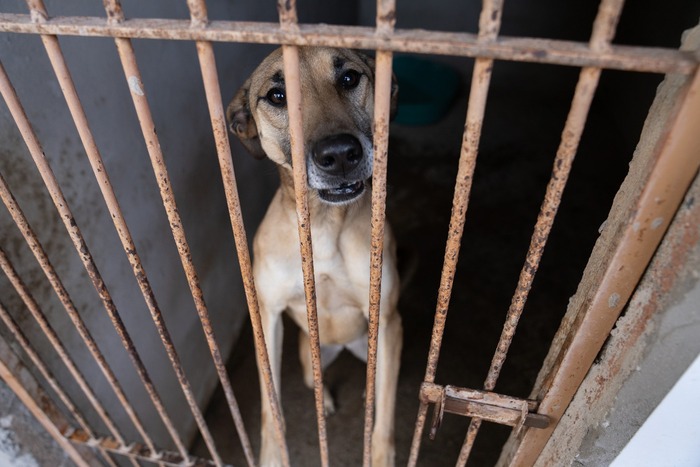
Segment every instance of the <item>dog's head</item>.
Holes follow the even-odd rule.
[[[367,181],[372,175],[373,150],[372,133],[374,94],[374,60],[360,53],[345,49],[309,47],[299,49],[303,125],[305,156],[309,188],[316,190],[321,201],[332,204],[345,204],[358,198],[364,193]],[[254,156],[261,158],[266,156],[282,167],[291,170],[292,163],[288,124],[282,50],[278,48],[262,62],[240,89],[227,108],[227,117],[230,129]],[[395,111],[398,86],[392,81],[391,108]]]

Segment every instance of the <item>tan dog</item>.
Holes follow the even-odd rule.
[[[349,50],[325,48],[301,48],[299,52],[305,156],[308,177],[312,240],[317,296],[318,320],[324,369],[344,347],[366,362],[369,290],[370,228],[370,181],[373,157],[372,133],[374,68],[373,59]],[[227,110],[230,128],[256,158],[268,157],[279,166],[281,184],[254,239],[254,270],[264,331],[276,389],[280,394],[280,371],[283,331],[282,313],[286,311],[301,329],[299,351],[306,385],[313,388],[313,380],[296,213],[281,49],[277,49],[263,61],[234,97]],[[394,465],[394,407],[402,341],[402,329],[397,307],[399,285],[393,236],[388,224],[385,229],[376,389],[376,417],[373,433],[373,467]],[[280,465],[279,448],[275,441],[272,417],[261,376],[262,395],[261,466]],[[326,411],[331,412],[335,409],[329,392],[324,389]],[[392,85],[392,109],[395,105],[397,87]]]

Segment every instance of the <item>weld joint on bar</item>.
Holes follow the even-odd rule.
[[[49,17],[44,5],[43,6],[43,1],[29,0],[27,4],[30,10],[30,17],[32,22],[36,24],[42,24],[46,23],[49,19]]]

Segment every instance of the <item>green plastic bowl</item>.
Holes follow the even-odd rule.
[[[406,125],[427,125],[439,121],[448,111],[453,102],[458,90],[460,80],[459,75],[454,69],[444,64],[410,55],[403,55],[394,57],[393,70],[399,84],[398,105],[398,112],[393,122]]]

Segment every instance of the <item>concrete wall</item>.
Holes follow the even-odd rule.
[[[602,414],[597,423],[591,425],[587,430],[573,465],[584,466],[609,465],[629,441],[694,360],[700,353],[700,341],[697,336],[700,326],[700,245],[696,245],[682,269],[678,271],[677,285],[668,296],[666,309],[655,319],[650,329],[650,334],[641,344],[636,362],[608,411]],[[693,405],[695,401],[689,400],[687,405]]]
[[[104,162],[160,306],[200,405],[204,405],[218,381],[172,238],[143,139],[113,40],[98,38],[63,37],[59,39]],[[228,355],[247,316],[247,312],[194,43],[178,41],[141,40],[133,42],[182,219],[222,353]],[[15,34],[0,34],[0,57],[16,89],[124,321],[172,417],[188,439],[196,433],[194,423],[121,246],[39,37]],[[43,244],[84,320],[121,381],[129,398],[160,446],[172,446],[79,260],[6,106],[0,105],[0,169]],[[140,439],[87,351],[4,207],[0,208],[0,242],[92,386],[129,440]],[[252,236],[276,185],[275,171],[269,166],[251,159],[237,142],[232,143],[248,236]],[[96,428],[107,433],[43,337],[4,275],[0,275],[0,297]],[[215,48],[223,98],[227,101],[271,47],[240,44],[217,44]],[[209,0],[210,19],[277,21],[276,7],[253,0],[240,1]],[[189,18],[185,2],[148,2],[122,1],[126,17]],[[311,22],[353,22],[355,9],[352,1],[335,8],[320,0],[305,0],[301,20]],[[45,2],[50,15],[105,16],[100,2],[54,0]],[[26,13],[26,5],[22,0],[2,1],[1,12]]]
[[[24,467],[37,467],[41,465],[50,465],[58,467],[69,467],[73,464],[61,448],[41,425],[35,420],[33,416],[9,388],[0,379],[0,465],[7,467],[11,466]]]

